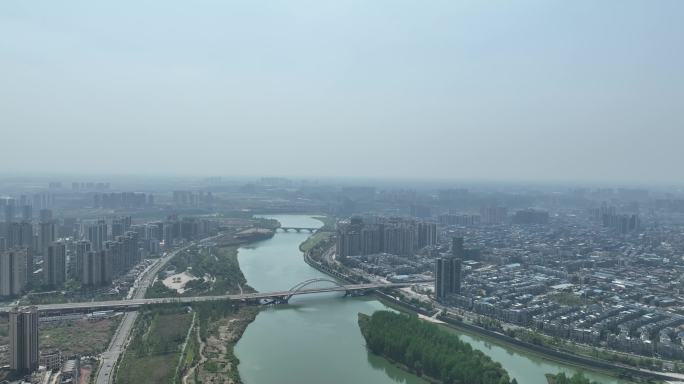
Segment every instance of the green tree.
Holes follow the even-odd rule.
[[[359,315],[359,323],[368,348],[374,353],[382,355],[394,361],[399,362],[418,375],[425,375],[449,384],[511,384],[510,378],[500,364],[493,361],[481,351],[473,349],[469,344],[462,341],[455,335],[447,332],[432,324],[424,322],[416,317],[387,311],[378,311],[371,316]]]

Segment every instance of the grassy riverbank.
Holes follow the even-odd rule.
[[[308,252],[317,246],[327,241],[332,236],[332,232],[318,232],[307,238],[304,242],[300,244],[299,249],[303,252]]]
[[[330,232],[334,232],[337,220],[335,216],[329,216],[324,215],[320,216],[313,216],[311,217],[323,223],[323,226],[318,230],[321,231]]]

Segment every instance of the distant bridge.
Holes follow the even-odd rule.
[[[284,227],[280,226],[282,227],[277,227],[276,230],[281,230],[284,232],[295,231],[299,233],[300,232],[306,232],[313,233],[317,232],[319,228],[309,227]]]
[[[174,303],[189,304],[196,302],[219,301],[226,301],[258,305],[259,304],[280,304],[287,303],[293,296],[331,292],[342,292],[346,296],[356,296],[363,295],[375,290],[399,288],[409,286],[413,283],[373,283],[345,285],[331,279],[317,278],[304,281],[295,285],[288,290],[262,293],[248,293],[229,295],[141,299],[101,301],[36,305],[38,311],[44,314],[52,314],[109,310],[134,310],[143,306],[159,304],[170,304]],[[0,313],[8,313],[13,307],[0,307]]]

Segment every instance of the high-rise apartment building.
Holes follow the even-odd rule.
[[[38,325],[38,312],[36,307],[20,308],[15,307],[9,314],[10,362],[10,368],[16,371],[24,373],[29,373],[34,371],[38,368],[39,360]]]
[[[57,237],[57,226],[56,222],[52,220],[46,221],[41,221],[40,225],[39,244],[39,250],[42,255],[46,255],[49,246],[56,241]]]
[[[18,295],[22,293],[25,288],[27,283],[28,253],[27,249],[14,249],[6,251],[0,253],[0,295],[5,297]]]
[[[19,231],[19,245],[23,248],[29,248],[33,251],[33,243],[34,235],[33,226],[30,221],[23,221],[18,225],[20,226]]]
[[[4,207],[5,221],[9,223],[14,221],[16,214],[16,200],[12,198],[8,199],[6,199],[6,202]]]
[[[33,249],[33,227],[31,223],[26,221],[20,222],[5,223],[6,231],[4,236],[0,235],[6,239],[6,248],[11,249],[17,247]]]
[[[456,237],[452,238],[452,245],[451,249],[452,255],[454,258],[458,258],[462,260],[463,260],[465,256],[464,239],[463,237]]]
[[[480,211],[481,221],[482,224],[493,224],[495,225],[502,224],[506,221],[507,217],[507,208],[503,207],[482,207]]]
[[[465,253],[463,237],[456,237],[452,239],[452,253],[450,257],[440,258],[436,259],[435,272],[435,297],[439,300],[443,300],[450,295],[460,293],[461,286],[462,260]]]
[[[20,246],[20,234],[21,228],[19,223],[15,222],[6,222],[6,240],[7,244],[6,245],[8,249]]]
[[[77,242],[75,252],[76,257],[75,270],[73,270],[73,277],[82,282],[83,272],[83,267],[85,262],[85,258],[87,254],[91,249],[90,242],[81,240]]]
[[[513,224],[529,225],[534,224],[548,224],[549,220],[549,213],[545,211],[532,209],[527,209],[521,210],[515,212],[511,220]]]
[[[456,294],[460,293],[461,271],[461,260],[451,257],[439,258],[436,260],[435,273],[435,296],[438,300],[442,300],[452,294]]]
[[[104,249],[104,244],[108,239],[108,226],[104,220],[99,220],[97,223],[88,227],[87,237],[91,244],[91,250],[98,251]]]
[[[437,244],[437,227],[436,223],[424,222],[419,222],[417,228],[417,246],[419,249],[428,246]]]
[[[130,229],[132,221],[130,216],[126,216],[122,217],[116,218],[112,220],[112,238],[117,238],[115,237],[121,236]]]
[[[361,218],[355,217],[348,223],[342,223],[338,225],[337,238],[337,254],[343,258],[348,256],[365,255],[380,253],[387,253],[397,255],[412,255],[417,249],[436,244],[437,238],[437,228],[435,223],[410,220],[399,218],[384,218],[380,217],[370,218],[368,223],[364,222]]]
[[[22,205],[21,210],[22,221],[31,221],[33,216],[33,212],[32,207],[31,205]]]
[[[84,286],[98,286],[107,284],[112,281],[112,255],[111,250],[103,250],[99,251],[88,251],[83,259],[81,270],[81,281]]]
[[[47,253],[44,257],[43,267],[44,281],[45,284],[53,287],[62,285],[66,280],[66,245],[61,242],[56,242],[48,247]]]
[[[52,221],[53,219],[53,214],[52,210],[48,209],[40,209],[39,214],[39,218],[41,222],[45,222]]]

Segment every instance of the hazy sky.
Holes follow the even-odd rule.
[[[372,176],[471,179],[511,179],[681,181],[684,158],[684,1],[549,1],[403,1],[397,0],[313,1],[58,1],[4,0],[0,2],[0,173],[34,172],[141,173],[216,175]]]

